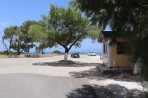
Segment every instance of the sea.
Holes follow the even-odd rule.
[[[90,52],[92,52],[98,54],[102,54],[102,50],[98,50],[96,51],[69,51],[70,55],[72,53],[77,53],[86,54]],[[53,53],[53,51],[44,51],[44,54],[48,54]],[[31,51],[30,54],[39,54],[37,52],[33,51]],[[63,53],[65,52],[63,51],[59,51]]]
[[[102,52],[102,44],[97,42],[98,41],[91,41],[93,40],[88,38],[84,40],[83,39],[81,46],[82,47],[77,47],[77,48],[73,46],[69,52],[70,53],[76,53],[74,52],[78,53],[77,52],[84,54],[87,54],[89,52],[93,52],[97,54],[101,54]],[[48,48],[44,50],[44,51],[45,54],[54,53],[52,52],[57,50],[63,53],[64,53],[64,48],[60,46],[55,46],[57,47]],[[36,54],[35,48],[31,49],[30,50],[31,55],[32,54]]]

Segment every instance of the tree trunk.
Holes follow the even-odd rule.
[[[69,49],[65,49],[64,60],[68,60],[68,55]]]
[[[9,45],[9,49],[5,43],[4,39],[5,40],[4,38],[2,41],[2,42],[6,49],[7,56],[8,54],[9,56],[10,47]]]
[[[11,45],[9,45],[7,49],[7,55],[10,55],[11,47]]]
[[[68,60],[68,53],[65,53],[64,56],[64,60]]]
[[[9,51],[7,50],[6,49],[7,55],[9,55]]]
[[[17,51],[17,55],[20,55],[20,48],[18,46]]]
[[[21,52],[17,51],[17,55],[20,55],[20,53]]]
[[[141,74],[141,66],[140,61],[137,61],[134,66],[133,74],[137,75]]]

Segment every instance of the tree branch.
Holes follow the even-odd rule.
[[[4,39],[2,39],[2,42],[8,52],[8,48],[4,41]]]
[[[80,35],[71,45],[70,44],[69,51],[75,43],[85,34]]]
[[[68,35],[70,35],[68,40],[66,44],[67,46],[69,44],[72,38],[72,34],[73,34],[71,29],[68,25],[68,28],[70,32],[70,34]]]

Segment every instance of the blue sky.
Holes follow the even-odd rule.
[[[43,14],[47,14],[50,8],[50,4],[53,4],[60,7],[61,6],[66,7],[68,6],[68,2],[70,2],[70,0],[0,0],[0,33],[0,51],[4,50],[4,48],[1,42],[1,36],[2,38],[4,28],[5,28],[12,25],[21,25],[24,21],[29,20],[39,20],[41,19],[40,15]],[[100,45],[98,42],[92,43],[92,40],[90,39],[84,39],[82,43],[81,48],[72,48],[71,52],[72,51],[78,51],[82,52],[83,51],[87,52],[91,51],[96,52],[94,51],[98,52],[102,51],[101,43]],[[63,48],[61,47],[56,47],[58,48],[53,48],[48,50],[48,51],[59,50],[63,51]]]

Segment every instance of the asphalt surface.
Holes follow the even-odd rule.
[[[41,62],[49,61],[49,59],[50,59],[50,62],[53,61],[57,60],[56,57],[52,57],[54,58],[45,58],[23,59],[15,58],[17,59],[0,59],[0,62],[2,62],[0,65],[0,98],[96,98],[96,95],[93,88],[92,87],[85,78],[75,78],[70,76],[69,73],[71,71],[75,70],[80,71],[81,67],[77,68],[71,67],[54,67],[48,66],[44,67],[40,66],[33,66],[32,63],[37,62]],[[59,59],[61,59],[60,56]],[[86,60],[84,59],[83,59],[84,61]]]
[[[96,95],[95,94],[92,88],[85,79],[65,77],[51,77],[43,75],[35,74],[3,74],[5,75],[0,75],[0,98],[95,98]]]

